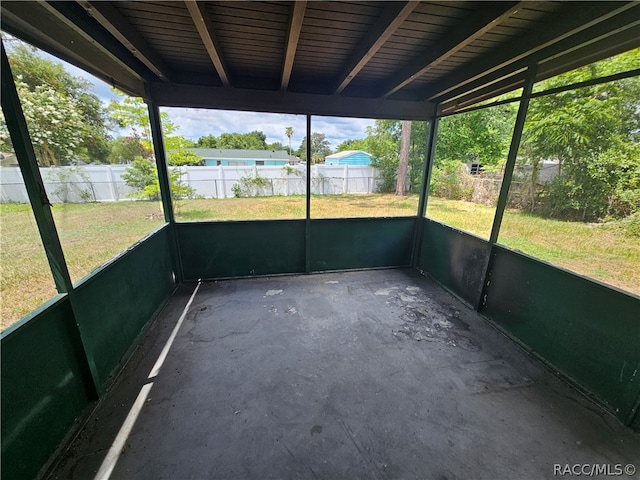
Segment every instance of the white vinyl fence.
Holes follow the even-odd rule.
[[[180,167],[182,182],[196,190],[195,196],[207,198],[226,198],[234,196],[234,185],[240,186],[245,185],[253,186],[257,184],[253,179],[260,177],[259,187],[253,187],[252,195],[268,196],[273,195],[304,195],[306,190],[306,167],[301,165],[283,167],[273,166],[194,166]],[[124,182],[122,175],[127,170],[127,165],[89,165],[70,167],[42,167],[40,170],[49,200],[53,203],[131,200],[136,192]],[[372,193],[376,191],[378,180],[378,173],[375,168],[368,166],[334,166],[318,164],[311,167],[311,194]],[[27,203],[28,199],[21,173],[18,167],[0,167],[0,203],[14,202]]]

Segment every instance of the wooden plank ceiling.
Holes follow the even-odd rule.
[[[140,1],[107,1],[79,0],[75,2],[2,2],[2,29],[79,66],[127,92],[156,100],[158,104],[304,113],[422,117],[432,114],[434,105],[441,104],[450,112],[521,87],[528,66],[536,66],[538,80],[640,46],[640,2],[571,2],[503,1],[499,2],[439,1],[344,2]]]

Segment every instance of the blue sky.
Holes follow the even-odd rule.
[[[171,121],[179,127],[178,134],[195,141],[200,137],[210,134],[217,136],[225,132],[245,133],[256,130],[266,133],[268,143],[280,142],[287,147],[288,139],[285,134],[286,127],[292,127],[294,131],[292,139],[292,148],[297,149],[306,133],[305,117],[301,115],[273,114],[254,112],[241,112],[187,108],[163,108],[169,115]],[[333,150],[344,140],[366,137],[366,127],[374,124],[374,120],[364,119],[329,117],[320,117],[314,116],[312,120],[312,131],[325,134]],[[108,84],[74,66],[41,52],[45,56],[55,61],[63,63],[69,73],[86,79],[92,84],[94,89],[93,93],[106,103],[118,99]]]

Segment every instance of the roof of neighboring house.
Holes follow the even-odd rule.
[[[364,154],[370,157],[372,157],[372,155],[368,153],[361,150],[346,150],[348,151],[343,151],[333,154],[326,156],[325,159],[340,159],[348,157],[355,154]]]
[[[262,160],[289,160],[289,154],[284,150],[260,150],[238,149],[195,148],[194,148],[189,150],[194,152],[197,155],[205,159],[225,159]]]

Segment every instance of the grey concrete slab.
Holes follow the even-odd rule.
[[[640,466],[640,437],[555,377],[451,295],[412,270],[377,270],[371,271],[210,282],[202,285],[157,377],[147,378],[193,287],[183,286],[154,326],[117,381],[53,473],[52,479],[93,479],[140,389],[151,381],[152,387],[112,474],[112,479],[556,479],[553,465],[599,464]]]

